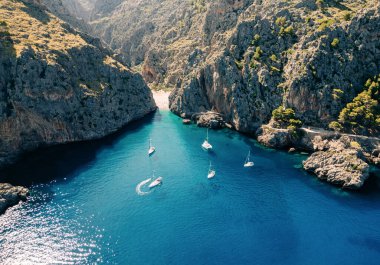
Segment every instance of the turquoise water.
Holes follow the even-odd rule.
[[[378,179],[373,178],[363,192],[351,193],[340,190],[303,172],[299,167],[304,156],[265,149],[243,135],[227,130],[211,131],[209,136],[216,152],[206,153],[200,147],[206,133],[206,129],[182,125],[179,118],[168,112],[160,112],[128,126],[125,131],[101,141],[53,148],[31,155],[16,166],[1,173],[1,179],[31,186],[31,199],[7,211],[5,215],[0,216],[0,264],[40,263],[45,264],[93,264],[98,263],[121,264],[348,264],[380,264],[380,185]],[[148,177],[154,168],[156,175],[164,178],[163,185],[142,197],[136,193],[136,185]],[[256,167],[249,169],[241,167],[250,148]],[[150,136],[157,149],[156,154],[149,159],[147,155],[148,140]],[[210,159],[218,172],[214,179],[208,181],[207,174]]]

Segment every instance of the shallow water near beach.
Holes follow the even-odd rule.
[[[94,264],[98,263],[121,264],[271,264],[380,264],[380,181],[374,177],[362,192],[347,192],[320,181],[301,170],[300,165],[305,156],[267,149],[245,136],[229,130],[209,131],[210,139],[215,151],[208,153],[202,150],[200,146],[206,134],[206,130],[195,126],[184,126],[178,117],[167,111],[162,111],[129,125],[123,131],[100,141],[57,147],[31,154],[17,165],[0,173],[0,180],[27,185],[31,188],[31,197],[29,201],[10,209],[0,217],[0,264]],[[163,184],[144,196],[136,193],[136,186],[151,175],[152,171],[163,178]],[[249,149],[256,166],[250,169],[242,167]],[[150,159],[147,155],[149,137],[158,150]],[[207,179],[209,160],[215,166],[216,177],[211,180]]]

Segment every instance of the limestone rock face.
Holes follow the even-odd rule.
[[[223,114],[228,122],[232,123],[237,130],[250,133],[270,120],[272,110],[281,104],[294,109],[306,124],[324,127],[339,115],[340,111],[359,91],[368,77],[380,72],[380,45],[377,39],[380,26],[379,6],[368,5],[353,15],[350,21],[319,19],[311,19],[312,15],[306,16],[308,12],[316,15],[319,11],[313,7],[302,5],[300,0],[293,4],[288,1],[281,1],[277,4],[272,1],[262,1],[261,5],[253,3],[241,13],[235,26],[226,39],[224,49],[219,45],[219,52],[210,52],[205,59],[206,64],[189,80],[183,80],[170,96],[170,107],[173,113],[190,115],[195,112],[213,109]],[[213,49],[218,50],[218,42],[214,38]],[[333,47],[332,42],[337,38],[339,45]],[[337,95],[339,90],[344,91],[343,95]],[[287,28],[290,33],[280,33]],[[323,23],[333,23],[325,27]],[[284,18],[283,23],[278,18]]]
[[[305,170],[312,172],[319,178],[348,189],[357,189],[361,187],[369,176],[369,165],[360,158],[360,151],[353,148],[348,149],[339,141],[330,143],[330,148],[326,151],[319,151],[314,153],[303,163]]]
[[[6,209],[17,204],[21,201],[25,201],[26,200],[28,195],[29,195],[29,190],[26,188],[18,186],[13,186],[9,184],[5,183],[0,183],[0,214],[4,213]]]
[[[0,1],[0,142],[0,166],[14,161],[19,154],[42,146],[100,138],[117,130],[131,121],[142,117],[156,108],[151,92],[139,74],[133,72],[114,59],[109,51],[101,46],[99,40],[78,32],[43,8],[38,4],[31,2],[4,0]]]
[[[93,1],[90,5],[88,0],[62,0],[66,6],[81,5],[86,11],[78,14],[90,24],[93,32],[113,48],[124,62],[142,72],[144,79],[156,88],[171,88],[170,109],[178,115],[190,117],[195,113],[213,111],[221,113],[226,121],[239,131],[252,133],[270,120],[272,111],[281,104],[293,108],[307,125],[326,127],[330,121],[335,120],[341,109],[359,93],[366,79],[380,72],[380,45],[378,40],[380,24],[380,3],[376,1],[358,1],[352,0],[330,1],[317,5],[315,0],[278,1],[268,0],[257,1],[251,0],[189,1],[175,0],[145,0],[133,1],[125,0]]]

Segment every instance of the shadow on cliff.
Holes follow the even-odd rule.
[[[42,23],[46,24],[49,23],[50,19],[49,15],[48,14],[44,8],[41,8],[41,6],[37,6],[37,5],[33,3],[23,2],[24,5],[25,6],[20,9],[25,12],[32,17],[38,20]]]
[[[13,72],[12,69],[14,67],[16,60],[16,52],[13,40],[9,32],[8,24],[4,21],[0,21],[0,102],[4,104],[0,104],[0,120],[5,117],[9,116],[13,108],[13,105],[9,101],[8,91],[14,86]],[[0,143],[1,145],[1,138]]]
[[[91,162],[95,160],[98,152],[113,146],[123,137],[129,133],[139,131],[147,124],[151,122],[156,114],[152,113],[139,120],[131,123],[127,125],[117,132],[99,140],[90,141],[54,146],[45,148],[24,154],[16,163],[11,166],[4,168],[0,170],[0,182],[8,182],[14,185],[30,186],[36,184],[43,184],[55,181],[59,182],[65,179],[66,181],[75,176],[74,172],[78,171],[83,168],[91,166]]]

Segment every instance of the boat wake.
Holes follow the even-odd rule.
[[[145,195],[149,194],[152,191],[145,192],[141,190],[141,188],[152,180],[153,179],[149,178],[139,183],[136,187],[136,192],[137,194],[142,196]]]

